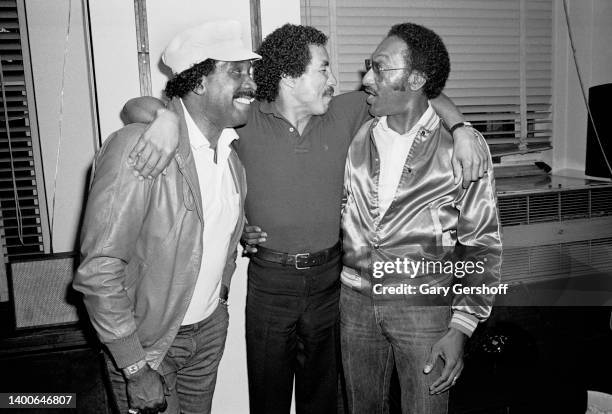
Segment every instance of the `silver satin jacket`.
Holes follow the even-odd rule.
[[[386,273],[384,278],[373,277],[375,262],[391,262],[399,260],[442,262],[462,260],[479,261],[484,273],[465,275],[458,281],[464,286],[497,286],[500,279],[501,255],[502,249],[494,180],[491,171],[480,180],[463,189],[461,183],[455,184],[451,162],[453,147],[452,135],[440,125],[432,130],[421,127],[407,156],[395,197],[383,217],[378,216],[378,182],[380,170],[379,158],[373,134],[378,119],[373,119],[363,125],[353,140],[348,152],[345,173],[346,204],[343,210],[342,224],[344,257],[343,284],[345,272],[352,273],[358,282],[350,284],[352,288],[375,298],[371,288],[378,283],[388,286],[412,285],[451,286],[455,283],[454,274],[431,271],[414,272],[409,277],[404,273]],[[489,316],[494,295],[469,293],[451,295],[444,304],[452,304],[453,316],[450,324],[470,336],[478,323]]]

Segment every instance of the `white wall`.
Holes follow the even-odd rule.
[[[554,104],[554,144],[552,164],[554,172],[564,170],[574,170],[584,173],[586,149],[587,114],[581,93],[573,57],[571,52],[563,8],[563,4],[561,0],[555,2],[555,17]],[[612,82],[612,20],[612,3],[608,0],[568,0],[570,20],[578,61],[587,95],[589,87],[604,83]]]
[[[608,0],[595,0],[593,5],[592,12],[593,19],[592,34],[592,47],[590,72],[591,80],[591,84],[595,85],[612,82],[612,3]]]
[[[120,117],[120,112],[123,105],[128,99],[140,95],[138,68],[134,5],[134,1],[117,0],[89,1],[92,44],[97,90],[97,100],[102,140],[106,139],[111,133],[123,126]]]
[[[83,23],[82,1],[57,0],[50,2],[46,0],[26,0],[26,10],[41,149],[44,171],[47,200],[50,220],[54,216],[53,246],[55,252],[72,251],[75,245],[75,237],[77,233],[83,198],[87,184],[86,177],[94,151],[95,136],[92,109],[92,97],[89,83]],[[67,37],[69,4],[70,6],[70,31]],[[52,204],[55,192],[55,210]],[[62,95],[64,104],[60,103]]]
[[[264,37],[275,29],[287,23],[300,24],[300,0],[261,0],[262,37]]]

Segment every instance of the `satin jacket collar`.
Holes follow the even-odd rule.
[[[439,125],[440,119],[429,103],[428,107],[412,128],[412,129],[404,134],[400,134],[389,127],[387,120],[387,116],[377,118],[376,128],[385,134],[389,134],[403,136],[411,134],[413,131],[418,130],[422,134],[424,133],[428,135]]]

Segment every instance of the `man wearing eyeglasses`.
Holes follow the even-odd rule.
[[[355,92],[334,96],[336,80],[330,69],[330,61],[326,48],[327,36],[313,27],[287,24],[268,35],[257,52],[263,57],[254,65],[254,77],[257,84],[257,98],[246,125],[236,131],[241,136],[236,148],[247,172],[248,194],[244,212],[252,226],[247,226],[244,238],[247,250],[252,253],[249,266],[246,318],[247,357],[251,413],[289,413],[294,380],[297,412],[306,413],[335,413],[337,409],[337,337],[339,281],[341,267],[339,234],[343,176],[347,148],[361,124],[369,118],[365,93]],[[177,133],[170,111],[162,111],[134,149],[136,167],[145,176],[161,171],[165,163],[155,148],[175,148],[171,138]],[[454,168],[460,182],[462,169],[465,186],[482,175],[487,166],[483,150],[470,127],[459,127],[456,132],[454,167],[448,166],[451,175]],[[151,122],[159,102],[142,98],[127,104],[130,119]],[[433,103],[451,125],[463,120],[450,101],[442,96]]]
[[[501,243],[493,176],[490,172],[482,179],[465,189],[454,181],[450,166],[454,140],[429,103],[442,92],[450,70],[449,56],[441,39],[434,32],[421,26],[406,23],[393,26],[366,64],[367,71],[363,80],[370,112],[375,118],[366,122],[357,133],[349,147],[344,183],[347,199],[342,218],[343,245],[344,249],[340,306],[341,345],[349,408],[352,414],[387,412],[389,383],[394,364],[400,377],[402,413],[441,414],[447,412],[448,390],[457,381],[463,368],[463,346],[479,322],[489,316],[493,295],[484,292],[499,281]]]

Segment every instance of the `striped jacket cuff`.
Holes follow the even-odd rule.
[[[449,327],[455,328],[465,334],[469,337],[471,337],[479,322],[479,319],[476,317],[467,313],[455,310],[453,314],[450,322]]]

